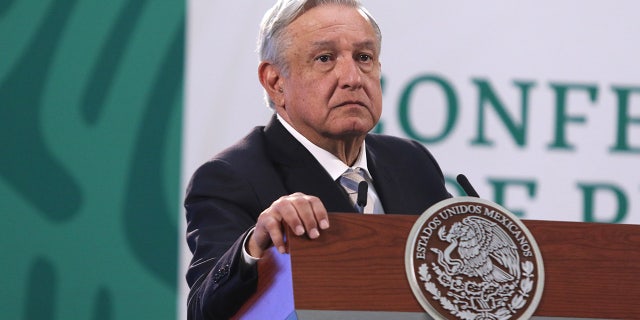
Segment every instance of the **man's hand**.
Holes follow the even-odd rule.
[[[329,229],[328,213],[319,198],[298,192],[290,195],[284,196],[275,201],[271,206],[262,212],[258,218],[255,229],[248,242],[247,249],[249,254],[254,257],[258,258],[262,257],[263,253],[272,245],[276,247],[280,253],[286,253],[286,248],[284,238],[284,228],[288,226],[296,236],[301,236],[306,234],[312,239],[318,238],[320,234],[319,230]]]

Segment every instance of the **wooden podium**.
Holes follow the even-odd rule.
[[[407,237],[418,216],[400,215],[364,215],[335,213],[330,216],[331,227],[316,240],[294,237],[289,237],[289,254],[280,255],[273,249],[259,264],[260,279],[257,292],[236,315],[236,319],[430,319],[414,297],[405,274],[404,256]],[[640,225],[629,225],[524,220],[537,242],[545,265],[545,285],[543,295],[534,317],[609,319],[640,319]]]

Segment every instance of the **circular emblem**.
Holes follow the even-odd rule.
[[[405,256],[406,273],[414,295],[425,310],[435,319],[529,319],[540,301],[544,285],[544,267],[539,249],[532,235],[520,220],[501,206],[483,199],[468,197],[458,197],[444,200],[431,207],[421,215],[414,225],[407,241]]]

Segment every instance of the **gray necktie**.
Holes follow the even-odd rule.
[[[365,173],[363,169],[358,167],[354,169],[349,168],[345,173],[343,173],[339,180],[344,189],[348,193],[352,203],[358,212],[365,213],[373,213],[374,201],[370,193],[367,191],[367,202],[364,208],[361,208],[357,205],[358,189],[359,182],[366,181],[364,177]]]

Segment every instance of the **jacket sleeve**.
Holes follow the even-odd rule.
[[[246,264],[242,259],[242,244],[248,232],[254,225],[257,217],[261,211],[257,198],[250,183],[234,170],[226,161],[215,160],[205,164],[196,171],[187,190],[185,202],[187,225],[187,242],[193,255],[186,277],[190,288],[188,299],[188,319],[226,319],[233,315],[256,290],[257,282],[257,267]]]

